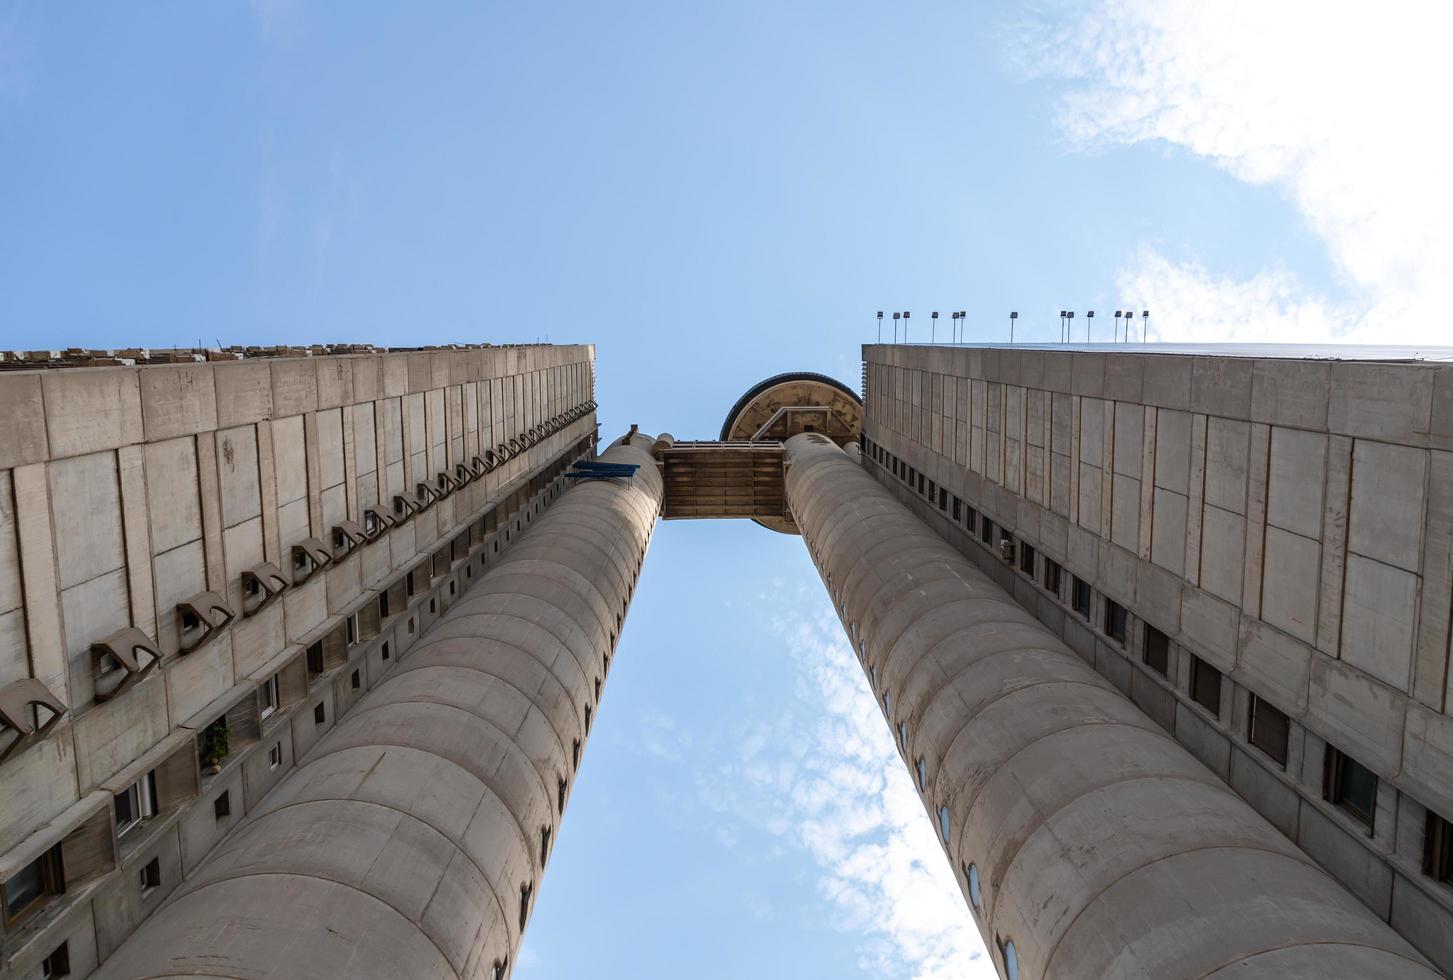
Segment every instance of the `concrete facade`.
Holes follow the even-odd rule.
[[[29,977],[63,960],[71,976],[83,976],[112,957],[142,921],[177,896],[184,876],[196,877],[223,838],[247,826],[299,761],[321,753],[371,690],[401,678],[417,640],[560,497],[567,465],[594,452],[593,351],[589,346],[462,349],[0,373],[0,650],[0,879],[7,901],[0,923],[0,976]]]
[[[1444,971],[1453,969],[1453,885],[1434,854],[1446,814],[1453,814],[1453,726],[1448,723],[1449,616],[1453,590],[1453,364],[1289,360],[1115,352],[866,346],[864,466],[941,539],[954,547],[1282,832]]]

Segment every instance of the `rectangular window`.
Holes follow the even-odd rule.
[[[317,641],[306,649],[306,667],[310,679],[322,674],[325,669],[323,647],[322,641]]]
[[[351,675],[351,690],[359,690],[361,687],[361,672],[359,669],[355,669]]]
[[[925,495],[925,478],[924,474],[920,473],[917,476],[917,487],[919,495],[921,496]]]
[[[1090,619],[1091,607],[1091,589],[1088,583],[1076,576],[1071,576],[1072,587],[1071,592],[1072,607],[1074,611],[1086,620]]]
[[[975,508],[971,506],[967,506],[965,510],[964,526],[971,534],[975,532],[978,521],[978,513]]]
[[[139,870],[139,882],[143,899],[161,885],[161,874],[159,858],[154,858]]]
[[[1248,730],[1248,741],[1262,751],[1282,767],[1286,767],[1288,756],[1290,725],[1288,716],[1264,700],[1253,694],[1250,698]]]
[[[380,650],[381,654],[381,660],[386,661],[390,660],[390,645],[386,640],[381,646]]]
[[[346,640],[346,644],[350,646],[354,645],[358,639],[358,617],[356,613],[345,618]]]
[[[941,511],[946,511],[948,508],[948,496],[947,491],[940,487],[939,492],[939,497],[938,506]]]
[[[387,619],[390,615],[390,606],[387,589],[379,592],[377,599],[379,617],[381,621]]]
[[[1370,834],[1374,826],[1378,778],[1375,774],[1349,756],[1328,745],[1326,751],[1324,766],[1324,797],[1330,802],[1340,807],[1366,826]]]
[[[1058,598],[1061,593],[1061,587],[1062,569],[1060,564],[1050,559],[1046,558],[1044,566],[1043,588]]]
[[[1032,546],[1025,542],[1021,542],[1019,548],[1019,563],[1021,571],[1032,577],[1035,573],[1036,551]]]
[[[71,971],[68,950],[68,943],[63,942],[42,961],[39,975],[42,980],[69,976]]]
[[[15,873],[3,886],[5,920],[7,924],[13,924],[27,917],[44,906],[50,896],[64,893],[64,876],[61,855],[61,847],[58,843],[40,857]]]
[[[323,724],[326,720],[326,711],[325,704],[321,702],[314,706],[313,715],[315,724]]]
[[[992,520],[985,516],[980,523],[980,540],[986,545],[992,546],[994,542],[994,525]]]
[[[1127,638],[1127,610],[1112,600],[1107,600],[1105,604],[1104,625],[1104,633],[1124,646]]]
[[[1163,676],[1168,676],[1168,668],[1169,639],[1167,635],[1154,627],[1147,624],[1145,628],[1145,633],[1143,645],[1143,660],[1146,665]]]
[[[230,791],[224,790],[221,795],[214,800],[214,818],[219,821],[230,816]]]
[[[1214,715],[1219,716],[1221,696],[1222,675],[1220,671],[1200,658],[1193,655],[1191,659],[1190,692],[1192,699]]]
[[[154,772],[148,772],[145,776],[115,796],[115,822],[118,836],[123,835],[156,813],[155,802],[155,779]]]
[[[1453,883],[1453,824],[1432,811],[1426,810],[1425,817],[1424,873],[1442,882]]]
[[[951,518],[956,524],[961,520],[962,502],[957,496],[953,496],[951,506]]]
[[[931,504],[932,504],[937,495],[937,487],[934,481],[930,480],[927,483],[927,496]]]
[[[258,693],[260,710],[259,714],[261,719],[266,719],[277,711],[280,706],[280,672],[268,678],[259,689]]]

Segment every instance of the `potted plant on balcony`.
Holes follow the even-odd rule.
[[[221,762],[230,753],[230,732],[224,716],[206,727],[201,734],[199,752],[205,771],[214,775],[221,772]]]

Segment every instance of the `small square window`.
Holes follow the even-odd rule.
[[[1428,809],[1425,813],[1424,873],[1442,882],[1453,883],[1453,823]]]
[[[161,874],[159,858],[154,858],[139,870],[139,880],[142,896],[145,897],[161,885]]]
[[[224,790],[214,801],[214,819],[219,820],[230,816],[230,790]]]
[[[1248,741],[1262,751],[1282,767],[1286,767],[1288,757],[1290,722],[1287,715],[1256,695],[1251,695],[1248,728]]]
[[[1324,766],[1324,798],[1340,807],[1366,826],[1370,834],[1374,829],[1378,776],[1349,756],[1328,745],[1326,751]]]
[[[1062,569],[1060,564],[1046,557],[1044,564],[1043,588],[1058,598],[1061,592]]]
[[[1125,608],[1112,600],[1107,600],[1105,604],[1104,623],[1104,630],[1105,634],[1123,645],[1127,642],[1127,612]]]
[[[314,720],[316,724],[323,724],[326,720],[326,709],[324,703],[321,702],[314,706],[313,714]]]
[[[1168,675],[1169,665],[1168,661],[1169,645],[1169,639],[1167,635],[1154,627],[1146,624],[1143,643],[1143,660],[1146,665],[1164,677]]]
[[[1190,684],[1190,693],[1193,700],[1219,718],[1221,698],[1222,676],[1220,671],[1202,659],[1193,655],[1191,659]]]
[[[1083,618],[1089,620],[1091,612],[1091,589],[1089,584],[1077,576],[1071,576],[1071,601],[1073,610]]]

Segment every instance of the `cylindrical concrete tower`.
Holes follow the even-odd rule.
[[[917,519],[830,440],[809,432],[787,440],[787,502],[893,729],[1000,971],[1013,980],[1108,978],[1406,978],[1439,976],[1415,950],[973,565]]]
[[[105,963],[99,975],[112,978],[168,977],[409,978],[502,978],[507,976],[529,915],[660,507],[661,481],[649,452],[654,440],[635,434],[609,448],[604,461],[640,465],[633,478],[587,479],[557,500],[420,641],[395,672],[371,691],[148,921]]]

